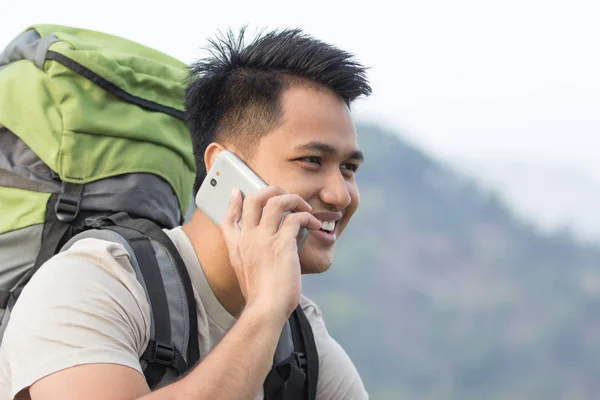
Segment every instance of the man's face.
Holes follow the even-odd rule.
[[[348,108],[343,101],[329,91],[306,87],[291,87],[282,94],[283,120],[277,128],[260,139],[253,155],[248,164],[267,184],[279,186],[290,193],[298,194],[312,206],[312,213],[320,220],[325,221],[324,230],[310,233],[300,252],[300,259],[303,273],[318,273],[326,271],[332,265],[335,243],[359,205],[359,194],[355,179],[355,171],[362,159],[358,146],[354,125]]]

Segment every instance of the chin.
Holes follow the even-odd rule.
[[[331,264],[327,264],[329,265],[302,265],[301,272],[301,274],[304,274],[308,275],[313,274],[318,274],[322,273],[326,271],[330,268]]]
[[[306,246],[310,243],[307,242],[300,251],[301,274],[319,274],[328,270],[331,266],[333,262],[333,247],[327,249],[319,248],[312,248],[312,246]]]

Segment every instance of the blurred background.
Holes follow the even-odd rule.
[[[32,1],[3,3],[0,42],[1,48],[26,27],[36,23],[57,23],[104,31],[143,43],[190,63],[204,54],[202,49],[217,31],[248,25],[251,33],[260,28],[300,27],[312,35],[350,51],[368,67],[374,95],[354,105],[360,144],[368,160],[358,174],[362,197],[361,208],[338,244],[335,266],[323,276],[305,277],[305,292],[322,307],[331,334],[342,344],[358,367],[372,399],[595,399],[600,397],[600,160],[600,51],[600,2],[579,0],[481,0],[361,1],[321,0],[220,2],[108,0],[97,3],[64,0]]]

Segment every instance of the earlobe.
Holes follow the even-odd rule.
[[[204,160],[207,172],[210,169],[219,153],[223,150],[225,150],[225,147],[218,143],[214,142],[212,142],[212,143],[208,145],[205,151],[204,156]]]

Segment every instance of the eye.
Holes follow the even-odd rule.
[[[351,163],[345,163],[347,164],[342,164],[342,169],[348,170],[354,173],[357,172],[357,171],[359,167],[357,164]]]
[[[311,156],[309,157],[305,157],[298,159],[301,161],[313,164],[321,165],[321,160],[319,157]]]

